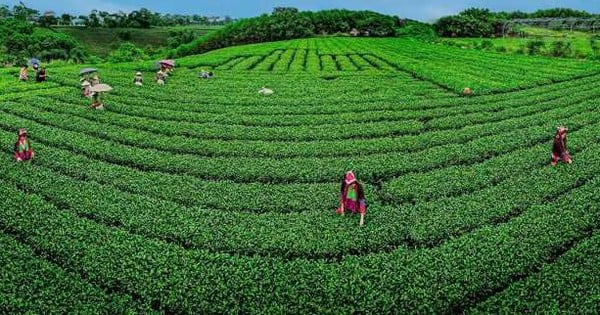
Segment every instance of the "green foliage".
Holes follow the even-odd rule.
[[[471,8],[463,11],[456,15],[441,17],[434,25],[436,30],[440,36],[447,37],[482,37],[503,36],[503,25],[506,20],[516,19],[537,18],[567,18],[571,17],[578,18],[590,18],[596,15],[587,12],[564,8],[544,9],[536,11],[532,13],[525,13],[520,11],[510,12],[492,12],[488,9]]]
[[[399,24],[396,29],[396,37],[400,37],[417,38],[423,40],[434,40],[437,38],[437,34],[433,26],[429,24],[411,20],[402,20]]]
[[[472,8],[463,11],[455,16],[449,16],[440,18],[434,25],[436,30],[440,36],[447,37],[490,37],[494,31],[492,23],[494,20],[492,15],[488,9],[482,9]]]
[[[394,36],[396,20],[392,17],[368,11],[329,10],[314,12],[301,12],[294,8],[276,8],[270,16],[266,14],[250,19],[243,19],[202,37],[188,44],[181,46],[169,53],[170,57],[179,57],[201,53],[225,47],[246,44],[308,37],[317,34],[335,34],[339,32],[347,33],[356,28],[362,35],[374,37],[383,37]]]
[[[109,54],[108,61],[113,62],[128,62],[144,60],[148,58],[144,50],[139,48],[132,43],[128,42],[124,42],[119,45],[118,49]]]
[[[325,37],[241,46],[178,59],[175,73],[163,87],[151,82],[153,61],[97,65],[102,80],[115,88],[104,95],[105,111],[90,111],[89,100],[79,97],[79,65],[53,65],[49,83],[17,82],[18,68],[0,70],[0,141],[0,210],[0,313],[196,314],[229,313],[254,314],[359,314],[597,313],[600,212],[600,112],[596,109],[600,91],[600,65],[591,61],[501,54],[393,38],[329,38]],[[353,169],[365,187],[369,209],[365,226],[359,228],[356,215],[336,216],[340,181],[347,169]],[[556,125],[569,126],[568,143],[573,165],[548,166]],[[27,127],[37,156],[31,163],[14,163],[11,148],[20,127]],[[196,78],[200,69],[213,68],[216,75],[208,81]],[[141,88],[132,85],[133,74],[141,69],[146,80]],[[457,97],[466,84],[474,88],[473,98]],[[264,85],[276,92],[267,98],[255,92]]]
[[[594,57],[599,57],[600,55],[600,46],[599,39],[600,41],[600,36],[595,35],[590,37],[590,46],[594,55]]]
[[[527,43],[527,49],[529,54],[532,55],[537,55],[541,54],[542,50],[544,49],[546,45],[545,41],[541,40],[532,40]]]
[[[4,46],[6,53],[0,57],[0,61],[11,63],[19,63],[23,60],[34,56],[44,61],[57,60],[82,60],[86,57],[79,43],[72,37],[63,33],[59,33],[43,28],[36,28],[29,23],[10,18],[5,20],[0,20],[0,46]]]
[[[132,32],[129,30],[124,29],[126,30],[121,30],[117,31],[117,36],[120,40],[125,41],[130,41],[132,37]]]
[[[556,41],[551,44],[551,50],[550,52],[551,56],[556,57],[567,57],[571,55],[572,53],[572,47],[571,43],[572,42],[559,40],[560,41]]]
[[[169,37],[167,41],[168,45],[168,47],[173,48],[189,43],[196,39],[196,35],[194,31],[189,29],[187,30],[173,30],[169,32]]]

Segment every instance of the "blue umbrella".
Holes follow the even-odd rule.
[[[98,70],[94,68],[84,68],[82,69],[81,69],[79,74],[82,75],[95,72]]]
[[[41,63],[39,59],[35,58],[31,58],[29,61],[29,64],[32,65],[39,65]]]

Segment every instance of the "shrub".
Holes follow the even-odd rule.
[[[571,42],[564,41],[560,40],[562,41],[557,41],[552,44],[552,48],[550,54],[554,57],[567,57],[571,55],[572,53],[572,46]]]
[[[120,40],[127,41],[131,40],[132,36],[132,35],[131,31],[127,30],[121,30],[117,31],[117,36]]]
[[[109,62],[127,62],[143,60],[148,58],[148,57],[143,50],[137,47],[133,43],[127,42],[123,42],[116,51],[113,51],[108,57]]]
[[[527,43],[527,48],[529,55],[536,55],[540,54],[542,50],[545,46],[545,42],[542,40],[532,40]]]

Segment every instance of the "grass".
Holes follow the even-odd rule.
[[[319,38],[234,47],[177,60],[177,67],[163,87],[153,83],[152,63],[95,65],[103,82],[115,88],[103,97],[106,111],[89,110],[90,101],[79,96],[78,66],[52,67],[49,83],[17,82],[17,69],[0,69],[0,88],[9,92],[0,96],[0,221],[0,258],[6,272],[0,272],[0,313],[151,313],[188,314],[221,313],[265,314],[508,313],[598,313],[597,290],[600,201],[600,114],[596,109],[600,91],[600,66],[596,62],[491,53],[397,39]],[[335,216],[340,180],[349,168],[365,186],[368,208],[365,226],[359,228],[357,216]],[[562,124],[569,127],[569,148],[575,164],[549,167],[554,128]],[[32,163],[17,164],[12,159],[12,144],[20,127],[27,127],[37,155]],[[136,88],[131,82],[136,69],[144,70],[145,86]],[[216,70],[210,81],[196,77],[202,67]],[[268,98],[256,93],[264,85],[276,91]],[[459,93],[465,85],[473,86],[474,96],[464,97]]]
[[[517,37],[495,38],[490,39],[470,38],[443,39],[442,42],[450,43],[456,46],[468,48],[476,48],[481,47],[483,41],[490,41],[494,45],[488,49],[495,50],[501,50],[510,53],[517,53],[523,50],[530,41],[539,40],[546,42],[546,48],[542,50],[542,54],[547,54],[553,42],[559,41],[563,41],[571,43],[573,51],[570,57],[575,58],[593,58],[595,56],[590,44],[591,37],[600,34],[594,34],[590,32],[572,31],[558,31],[546,29],[530,27],[521,28],[526,37]]]
[[[166,46],[170,31],[175,30],[193,30],[197,37],[217,28],[213,26],[194,26],[164,27],[156,27],[148,29],[132,28],[95,28],[75,27],[57,26],[52,28],[57,31],[66,33],[73,36],[83,44],[90,54],[100,57],[105,57],[116,48],[121,41],[118,34],[121,32],[128,32],[132,35],[129,41],[142,48],[150,47],[156,49]]]

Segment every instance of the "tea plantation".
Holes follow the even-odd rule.
[[[106,111],[94,111],[79,93],[79,67],[48,67],[48,83],[18,82],[18,69],[0,69],[0,313],[81,314],[167,313],[176,314],[236,313],[244,314],[529,313],[600,313],[600,64],[587,61],[497,54],[399,39],[321,38],[234,47],[177,60],[177,68],[164,87],[156,85],[151,63],[97,65],[101,80],[115,88],[103,97]],[[368,206],[365,226],[358,227],[358,217],[335,215],[340,182],[346,170],[353,170],[365,187]],[[568,143],[574,164],[549,167],[552,141],[558,125],[569,126]],[[32,163],[14,163],[12,152],[18,129],[26,126],[36,154]],[[145,86],[135,87],[132,80],[136,70],[144,71]],[[213,69],[215,76],[207,81],[196,77],[201,69]],[[263,85],[276,91],[270,97],[256,93]],[[470,98],[460,95],[465,86],[474,90]]]

